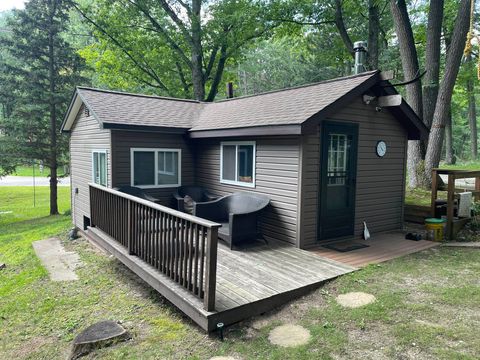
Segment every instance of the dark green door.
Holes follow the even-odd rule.
[[[354,234],[355,202],[357,163],[358,131],[358,125],[354,124],[334,122],[325,122],[322,129],[321,146],[321,162],[320,166],[321,178],[320,185],[321,189],[320,194],[320,206],[319,239],[325,240]]]

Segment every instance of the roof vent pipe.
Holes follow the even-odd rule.
[[[354,43],[355,60],[354,73],[357,74],[361,73],[366,71],[367,45],[367,41],[358,41]]]

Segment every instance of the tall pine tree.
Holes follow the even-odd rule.
[[[57,169],[60,157],[67,152],[67,137],[59,137],[59,129],[69,101],[73,87],[81,81],[80,74],[82,61],[71,46],[65,40],[69,17],[69,0],[30,0],[26,5],[24,10],[15,11],[7,23],[8,35],[0,38],[0,48],[3,48],[3,55],[0,59],[0,102],[8,105],[9,111],[5,111],[0,119],[3,135],[0,139],[1,153],[8,153],[3,157],[4,169],[12,169],[12,164],[16,166],[21,158],[41,160],[50,168],[50,215],[58,214],[57,197]]]

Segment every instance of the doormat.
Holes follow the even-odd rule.
[[[324,248],[326,248],[337,251],[342,252],[347,252],[355,250],[364,248],[369,247],[369,245],[348,241],[346,242],[333,243],[331,244],[323,245]]]

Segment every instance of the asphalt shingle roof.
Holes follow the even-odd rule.
[[[281,125],[296,125],[301,124],[309,118],[351,91],[377,74],[377,70],[353,76],[326,81],[320,83],[255,95],[229,99],[210,104],[204,107],[194,124],[190,131],[237,128],[256,126]]]
[[[114,124],[152,126],[172,127],[189,129],[199,114],[200,103],[196,101],[141,95],[108,91],[79,87],[77,90],[79,95],[87,107],[91,110],[100,122]]]
[[[85,104],[100,122],[111,124],[168,127],[188,129],[192,131],[240,128],[255,126],[284,125],[296,125],[301,124],[309,118],[379,73],[376,71],[371,71],[352,76],[330,80],[319,83],[255,95],[229,99],[211,103],[204,103],[196,101],[126,93],[81,87],[77,87],[77,93]]]

